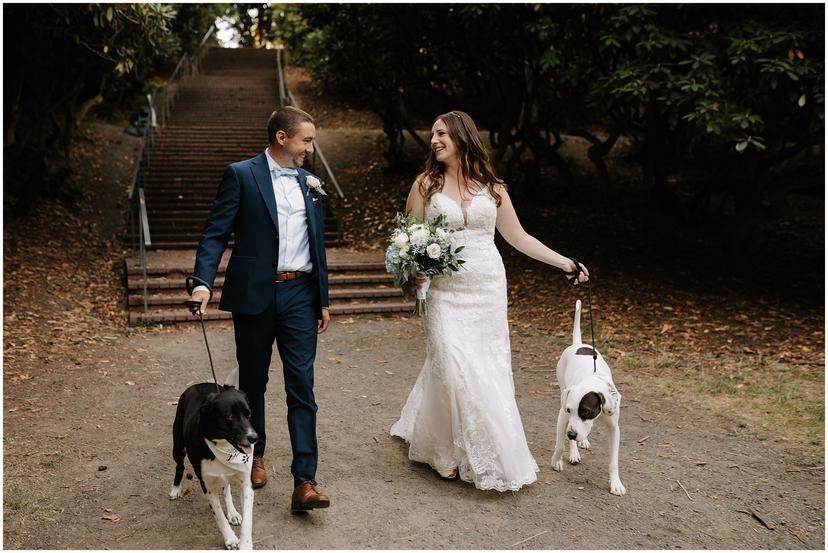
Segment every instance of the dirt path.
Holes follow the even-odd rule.
[[[268,406],[270,484],[256,493],[254,537],[256,547],[285,549],[606,548],[822,549],[824,545],[823,471],[783,441],[762,440],[705,411],[689,408],[659,394],[640,375],[616,372],[616,382],[623,395],[621,473],[629,493],[622,499],[608,494],[606,435],[597,427],[592,451],[585,454],[582,464],[557,473],[550,469],[555,414],[559,403],[552,364],[565,342],[530,329],[512,333],[516,389],[527,435],[541,470],[538,483],[517,493],[482,492],[465,483],[442,481],[427,467],[408,462],[406,445],[387,434],[418,373],[424,356],[421,324],[414,319],[339,319],[320,343],[316,375],[319,408],[320,480],[333,499],[331,509],[293,517],[288,510],[290,453],[278,360],[272,367]],[[173,474],[170,428],[178,394],[191,382],[203,380],[209,371],[199,328],[189,327],[110,338],[111,345],[99,347],[94,362],[15,381],[19,394],[4,403],[5,505],[4,544],[5,548],[151,548],[200,549],[219,548],[222,540],[196,482],[187,482],[188,494],[177,502],[166,498]],[[208,331],[215,360],[222,376],[233,366],[232,330],[221,324]],[[770,528],[742,511],[755,512]]]
[[[525,428],[541,470],[539,483],[517,493],[479,492],[466,483],[441,481],[426,467],[409,463],[405,444],[387,435],[420,369],[424,353],[420,322],[406,319],[338,319],[320,344],[316,377],[321,455],[319,478],[334,500],[332,509],[297,518],[289,515],[289,447],[279,366],[274,364],[268,402],[270,484],[256,494],[254,537],[258,548],[440,549],[447,548],[710,548],[824,548],[824,455],[822,438],[797,442],[797,421],[823,420],[824,318],[821,306],[803,309],[760,298],[721,310],[719,286],[706,293],[674,286],[671,272],[643,281],[623,280],[606,265],[604,282],[617,284],[599,290],[599,345],[611,361],[623,397],[621,475],[629,493],[621,499],[608,494],[606,437],[600,428],[582,464],[555,474],[550,467],[558,394],[552,369],[570,323],[562,283],[549,285],[547,272],[519,261],[513,251],[502,250],[509,274],[515,383]],[[176,503],[166,499],[173,473],[170,429],[178,396],[188,383],[204,380],[210,372],[197,326],[145,331],[126,330],[121,307],[112,299],[123,296],[121,261],[125,255],[115,235],[123,225],[123,201],[136,145],[117,125],[94,124],[77,156],[79,171],[87,174],[88,197],[74,208],[46,202],[36,214],[4,227],[4,299],[3,450],[4,548],[221,548],[221,539],[196,483],[188,482],[189,494]],[[409,171],[385,171],[371,117],[325,107],[322,98],[312,111],[321,113],[320,139],[348,191],[346,233],[360,247],[378,247],[410,184]],[[717,402],[681,387],[707,370],[737,391],[726,399],[751,400],[756,381],[772,374],[771,397],[782,406],[797,406],[800,396],[819,408],[782,417],[767,404],[752,407],[753,418],[716,416]],[[221,375],[235,365],[230,325],[210,326],[211,345]],[[548,218],[566,230],[573,215],[561,209]],[[664,301],[665,289],[682,301]],[[664,350],[675,358],[665,370]]]

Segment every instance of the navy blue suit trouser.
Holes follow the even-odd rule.
[[[251,410],[251,423],[260,438],[254,447],[254,456],[263,456],[266,444],[264,396],[266,389],[274,339],[282,362],[288,411],[287,418],[293,457],[291,471],[296,486],[303,481],[315,481],[318,453],[316,434],[316,406],[313,390],[313,366],[317,345],[317,303],[318,292],[312,275],[274,284],[274,301],[263,313],[252,315],[233,313],[237,360],[239,365],[239,386],[247,395]]]

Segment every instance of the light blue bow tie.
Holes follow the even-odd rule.
[[[295,168],[273,168],[270,172],[277,177],[286,176],[298,177],[298,170]]]

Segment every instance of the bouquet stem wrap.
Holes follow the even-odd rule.
[[[421,317],[427,315],[427,293],[430,286],[431,279],[429,277],[423,284],[416,292],[415,313],[416,315]]]

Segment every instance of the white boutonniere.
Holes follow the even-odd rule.
[[[317,201],[321,197],[327,195],[323,188],[322,184],[320,180],[314,176],[309,175],[306,179],[307,194],[313,196],[313,201]]]

